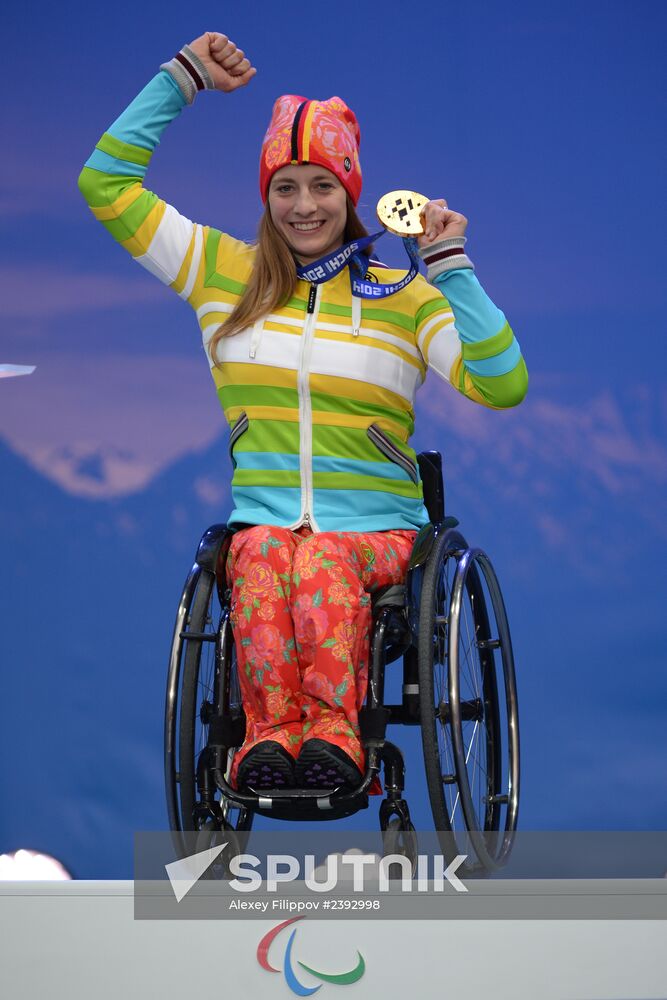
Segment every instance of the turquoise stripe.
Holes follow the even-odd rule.
[[[300,467],[299,455],[269,452],[247,452],[236,450],[233,455],[238,469],[259,470],[298,471]]]
[[[357,474],[374,476],[402,481],[406,479],[406,472],[393,462],[353,460],[328,456],[314,456],[312,462],[313,472]],[[234,456],[237,469],[259,470],[299,471],[300,466],[299,456],[294,454],[235,451]]]
[[[407,473],[401,467],[389,461],[385,462],[378,462],[346,459],[327,456],[313,457],[313,472],[319,472],[370,475],[382,478],[394,479],[403,481],[407,479]]]
[[[229,524],[247,523],[252,524],[292,524],[298,519],[301,508],[301,491],[297,488],[287,488],[251,486],[237,487],[232,486],[234,510],[228,521]]]
[[[107,131],[120,141],[133,144],[152,151],[158,143],[165,128],[181,111],[187,102],[172,77],[165,71],[160,71],[143,89],[120,116],[114,122]]]
[[[147,167],[124,160],[118,159],[96,148],[86,162],[85,166],[98,171],[109,174],[144,178]]]
[[[428,522],[428,515],[421,499],[411,499],[377,491],[345,490],[320,490],[314,490],[313,514],[321,531],[377,531],[395,529],[417,529]],[[301,491],[295,488],[253,487],[232,488],[234,509],[227,522],[231,525],[250,524],[267,524],[286,525],[296,523],[301,513]]]
[[[514,369],[519,362],[521,355],[520,347],[515,338],[511,345],[505,350],[491,358],[473,361],[468,360],[464,361],[464,366],[472,373],[482,376],[500,376]]]
[[[320,527],[324,524],[341,520],[353,521],[352,511],[358,512],[359,519],[368,522],[389,518],[394,520],[394,526],[420,527],[429,520],[421,498],[413,499],[379,491],[349,490],[329,490],[319,489],[314,491],[314,515]],[[373,530],[367,527],[347,530]],[[375,530],[386,530],[379,527]]]
[[[444,272],[435,279],[435,284],[448,300],[453,310],[456,328],[462,343],[475,343],[487,339],[500,331],[506,322],[505,316],[490,299],[481,286],[474,273],[469,267]]]

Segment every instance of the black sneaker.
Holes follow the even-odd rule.
[[[362,774],[355,762],[339,747],[319,738],[313,738],[304,743],[296,762],[295,779],[297,787],[308,789],[318,789],[325,790],[340,786],[350,789],[356,788],[361,782]]]
[[[277,790],[295,787],[294,759],[282,745],[274,741],[266,740],[258,744],[249,751],[239,765],[236,782],[238,790],[246,789],[257,791],[270,789]]]

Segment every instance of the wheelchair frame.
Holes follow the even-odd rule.
[[[350,790],[283,789],[259,792],[234,790],[226,780],[234,750],[244,742],[245,724],[235,667],[225,563],[232,531],[224,525],[212,525],[202,538],[179,604],[170,657],[165,718],[165,773],[169,822],[175,837],[188,830],[250,831],[254,812],[279,819],[315,821],[342,818],[368,807],[368,791],[376,774],[383,770],[385,794],[378,813],[388,853],[402,853],[416,862],[417,846],[407,802],[403,797],[405,766],[401,750],[385,737],[388,724],[420,725],[431,808],[443,851],[449,858],[472,850],[477,859],[459,870],[464,874],[495,870],[508,860],[517,823],[520,769],[517,695],[511,639],[500,588],[490,560],[482,550],[469,548],[453,517],[445,517],[441,456],[432,450],[418,456],[429,523],[419,531],[414,544],[405,585],[385,587],[372,594],[373,622],[366,703],[358,715],[367,768],[357,788]],[[384,704],[385,667],[403,655],[402,704]],[[203,698],[201,675],[202,650],[209,644],[213,649],[212,673]],[[198,718],[206,745],[194,746]],[[216,596],[221,610],[213,622],[212,605]],[[477,675],[469,656],[480,659]],[[469,605],[473,629],[464,612]]]

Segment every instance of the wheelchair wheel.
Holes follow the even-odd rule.
[[[506,614],[498,582],[488,557],[479,549],[470,549],[460,532],[452,529],[437,535],[424,570],[420,602],[418,652],[422,736],[428,789],[436,830],[442,833],[443,849],[449,857],[459,854],[474,855],[460,871],[469,874],[494,870],[505,863],[510,853],[518,814],[519,776],[518,710],[513,655]]]
[[[386,829],[382,831],[383,849],[383,856],[398,855],[406,858],[410,861],[413,879],[417,870],[418,848],[416,832],[412,823],[404,824],[400,817],[394,816],[389,822]]]
[[[170,661],[165,728],[165,771],[169,820],[172,831],[183,832],[210,829],[212,825],[232,830],[248,831],[252,822],[252,812],[232,805],[213,787],[206,771],[208,748],[209,724],[222,684],[228,683],[228,707],[231,714],[239,716],[242,711],[228,609],[220,605],[214,574],[195,565],[186,582],[176,620]],[[202,782],[208,782],[209,802],[202,802]],[[231,765],[232,751],[229,752],[227,766]]]

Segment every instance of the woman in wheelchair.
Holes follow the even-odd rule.
[[[276,101],[260,155],[260,192],[264,205],[256,244],[244,243],[210,226],[193,223],[143,187],[143,176],[164,129],[204,89],[230,94],[251,82],[256,70],[228,37],[207,31],[169,61],[103,135],[81,173],[79,185],[94,215],[135,259],[191,305],[196,314],[217,392],[231,431],[233,509],[227,523],[235,529],[226,562],[233,630],[246,724],[245,742],[236,754],[229,781],[238,788],[327,788],[357,785],[365,764],[357,716],[366,696],[372,592],[404,580],[416,533],[428,522],[418,464],[409,440],[414,428],[414,398],[429,369],[475,403],[496,409],[518,405],[525,395],[528,377],[519,346],[505,317],[484,292],[464,249],[467,220],[440,198],[425,205],[419,251],[428,273],[405,284],[405,272],[386,268],[365,251],[341,258],[345,245],[368,235],[355,211],[363,184],[359,156],[360,131],[353,111],[338,97],[320,101],[287,94]],[[350,271],[354,265],[378,294],[354,294]],[[316,263],[317,275],[300,276]]]

